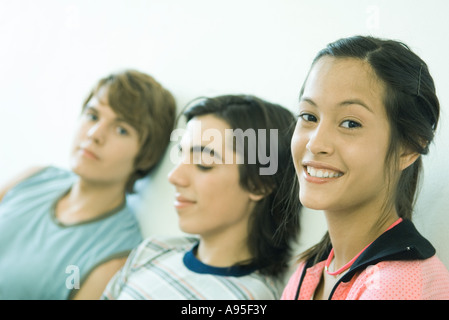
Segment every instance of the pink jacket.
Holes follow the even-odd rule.
[[[424,300],[449,299],[449,272],[435,254],[435,250],[429,242],[421,236],[410,221],[405,220],[390,230],[386,232],[373,242],[355,262],[348,272],[344,275],[334,287],[329,299],[336,300],[388,300],[392,299],[411,300]],[[290,279],[284,291],[281,300],[311,300],[322,275],[325,263],[324,259],[313,266],[310,262],[302,262]]]

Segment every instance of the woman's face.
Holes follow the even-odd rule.
[[[390,128],[383,102],[384,88],[367,62],[352,58],[336,58],[325,56],[318,60],[312,68],[304,88],[299,107],[299,116],[291,145],[296,170],[300,184],[300,200],[305,206],[313,209],[335,211],[365,209],[383,204],[386,198],[385,160],[389,143]]]
[[[71,166],[72,170],[85,180],[99,184],[121,184],[125,185],[129,177],[134,170],[134,161],[139,151],[140,146],[138,133],[133,127],[118,116],[108,104],[104,90],[99,93],[100,98],[94,96],[86,106],[81,116],[72,149],[71,160]]]
[[[185,232],[211,238],[223,236],[229,239],[239,239],[246,238],[248,230],[248,221],[254,207],[254,200],[258,198],[242,188],[239,183],[239,166],[236,161],[236,155],[229,140],[233,138],[224,130],[231,129],[226,122],[212,115],[196,116],[188,122],[186,130],[180,142],[181,160],[169,174],[169,182],[175,186],[176,191],[174,204],[178,214],[180,228]]]

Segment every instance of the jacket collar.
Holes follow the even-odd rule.
[[[429,241],[420,234],[414,225],[410,220],[404,220],[392,229],[385,232],[374,241],[359,257],[354,263],[346,275],[341,280],[347,283],[357,271],[378,263],[384,261],[422,260],[427,259],[435,255],[436,250]]]
[[[363,270],[369,266],[384,261],[424,260],[434,256],[436,251],[432,244],[420,234],[414,225],[410,220],[404,220],[391,229],[385,232],[380,236],[367,248],[363,252],[354,263],[349,270],[337,283],[334,287],[330,296],[331,298],[339,282],[349,282],[358,271]],[[314,258],[307,261],[300,279],[296,295],[297,299],[307,268],[312,267]],[[331,245],[321,257],[320,261],[325,260],[330,252],[332,248]]]

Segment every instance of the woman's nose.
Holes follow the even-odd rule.
[[[330,129],[329,131],[329,126],[322,122],[314,129],[314,130],[310,132],[309,140],[306,146],[309,151],[313,154],[316,155],[320,154],[324,154],[328,155],[334,153],[334,137]]]
[[[183,162],[180,162],[170,171],[168,175],[168,179],[170,183],[177,187],[184,187],[188,186],[188,167],[189,165]]]

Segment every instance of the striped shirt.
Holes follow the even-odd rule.
[[[102,299],[144,299],[199,300],[209,299],[218,300],[259,300],[280,299],[284,283],[261,274],[252,268],[235,266],[226,268],[220,267],[215,267],[204,264],[195,257],[194,252],[198,244],[198,239],[191,237],[177,237],[163,238],[159,237],[146,239],[132,252],[123,268],[112,278],[103,294]]]

